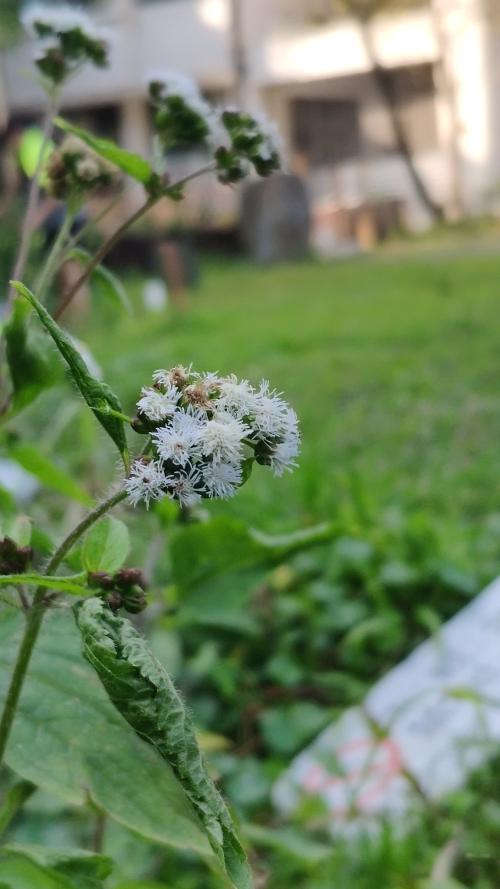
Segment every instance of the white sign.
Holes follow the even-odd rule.
[[[376,823],[377,816],[395,817],[413,808],[419,798],[435,799],[462,785],[468,773],[500,748],[500,581],[499,577],[469,605],[443,626],[437,637],[422,644],[404,661],[376,684],[361,707],[348,709],[338,722],[329,727],[296,758],[274,786],[272,799],[282,812],[292,812],[305,797],[319,797],[327,808],[333,831],[356,832]]]

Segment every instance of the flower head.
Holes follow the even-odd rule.
[[[162,421],[174,414],[180,394],[176,387],[169,384],[165,387],[164,391],[154,388],[150,388],[146,387],[142,389],[142,396],[137,405],[139,412],[152,421]]]
[[[65,200],[69,195],[81,195],[95,189],[109,186],[116,178],[116,168],[98,155],[80,139],[70,134],[64,140],[61,146],[53,151],[46,165],[47,189],[54,197]]]
[[[142,499],[148,502],[167,495],[186,508],[192,507],[205,498],[230,499],[249,476],[248,470],[253,461],[268,467],[277,475],[293,468],[299,451],[300,439],[296,414],[265,380],[257,390],[246,380],[239,380],[233,375],[222,377],[216,373],[198,373],[180,365],[169,370],[159,369],[153,375],[154,388],[145,387],[138,402],[139,415],[148,419],[149,427],[141,430],[151,432],[154,460],[147,464],[135,464],[127,484],[130,500],[134,505]]]
[[[28,5],[21,14],[21,21],[25,29],[38,43],[35,55],[35,61],[44,78],[54,84],[60,84],[79,69],[83,63],[89,62],[100,68],[107,66],[110,38],[108,32],[97,27],[85,13],[60,3],[42,3],[36,2]]]
[[[213,130],[215,117],[214,111],[202,97],[195,83],[188,76],[172,71],[159,71],[151,74],[149,78],[149,93],[153,108],[155,129],[166,151],[175,147],[194,147],[206,145]]]
[[[170,491],[172,498],[177,500],[182,507],[192,507],[202,500],[202,495],[203,485],[200,472],[194,468],[184,472],[179,472],[166,478],[166,484]]]
[[[164,488],[166,484],[166,478],[160,464],[153,461],[149,462],[138,460],[133,465],[130,474],[125,483],[129,501],[135,506],[141,501],[145,501],[147,508],[151,500],[159,500],[164,494]]]

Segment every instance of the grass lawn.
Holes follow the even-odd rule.
[[[223,505],[266,527],[275,528],[346,514],[375,521],[380,511],[392,507],[425,511],[448,528],[478,527],[490,513],[500,511],[499,469],[500,413],[500,256],[458,256],[444,259],[375,258],[331,264],[308,263],[264,269],[237,262],[204,264],[201,287],[193,294],[191,309],[182,316],[141,314],[132,320],[114,318],[112,339],[108,322],[92,332],[92,347],[112,384],[132,411],[138,384],[147,382],[153,368],[192,361],[197,368],[239,373],[255,381],[268,376],[299,411],[304,440],[300,471],[271,485],[261,469],[236,503]],[[111,343],[121,343],[119,352]]]

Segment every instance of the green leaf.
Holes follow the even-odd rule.
[[[114,705],[139,735],[153,747],[170,765],[204,826],[214,853],[237,889],[249,889],[252,884],[251,875],[244,852],[225,804],[206,770],[191,719],[165,669],[149,650],[145,641],[135,630],[129,621],[112,613],[99,598],[90,598],[77,608],[77,622],[82,634],[85,656],[95,669]]]
[[[12,540],[20,547],[26,547],[30,545],[32,532],[32,521],[28,515],[19,515],[0,526],[0,532],[7,536]]]
[[[156,175],[148,161],[139,155],[130,152],[120,147],[110,140],[96,137],[84,129],[73,125],[62,118],[57,117],[54,122],[62,130],[78,137],[100,156],[114,165],[127,175],[141,183],[147,188],[156,179]]]
[[[90,280],[91,288],[94,287],[102,297],[110,299],[116,303],[130,315],[132,315],[132,307],[127,293],[123,284],[118,277],[105,266],[99,265],[92,271]],[[71,251],[71,257],[86,265],[91,259],[91,255],[85,250],[81,248],[76,248]]]
[[[93,501],[86,491],[63,470],[45,456],[34,446],[27,444],[15,444],[10,447],[9,452],[10,456],[26,470],[38,478],[44,486],[50,488],[67,497],[88,506],[93,506]]]
[[[227,517],[218,517],[210,521],[178,527],[171,532],[171,552],[174,581],[181,590],[179,618],[184,622],[223,627],[250,635],[259,632],[259,626],[249,606],[251,596],[261,580],[263,571],[299,551],[330,540],[334,535],[333,525],[322,525],[289,535],[269,537],[248,527],[243,521]]]
[[[330,857],[334,854],[332,847],[313,838],[307,833],[292,827],[270,828],[255,824],[245,824],[244,831],[246,836],[257,847],[273,849],[289,857],[297,859],[307,864],[316,864]]]
[[[32,659],[6,754],[6,762],[13,771],[69,804],[85,806],[91,801],[121,824],[154,842],[191,849],[206,856],[209,852],[209,846],[195,814],[171,769],[152,748],[139,739],[109,701],[98,679],[82,658],[80,637],[71,615],[67,611],[53,610],[46,616]],[[6,692],[24,623],[23,615],[0,606],[0,704]]]
[[[29,329],[29,317],[31,309],[24,299],[16,298],[13,304],[12,315],[5,325],[4,329],[6,345],[6,353],[13,389],[12,411],[17,413],[35,400],[42,391],[54,385],[58,379],[58,371],[52,351],[40,333]]]
[[[89,572],[106,572],[112,574],[122,566],[128,554],[130,547],[130,540],[127,526],[119,520],[111,516],[107,516],[92,527],[85,537],[82,549],[82,555],[83,567]]]
[[[103,889],[103,882],[112,872],[112,863],[109,858],[81,850],[62,851],[34,846],[11,844],[0,849],[0,878],[7,878],[14,889],[52,889]]]
[[[210,521],[178,527],[172,539],[172,556],[175,582],[184,589],[189,588],[227,571],[253,567],[260,565],[272,565],[300,551],[332,540],[337,532],[334,525],[327,523],[287,535],[269,536],[250,528],[242,521],[226,517],[218,517]]]
[[[36,573],[26,573],[24,574],[0,575],[0,586],[6,586],[20,584],[45,588],[82,596],[88,595],[88,589],[79,582],[84,579],[80,574],[75,577],[67,577],[40,575]]]
[[[52,337],[58,349],[68,365],[72,376],[82,395],[98,420],[117,446],[126,466],[128,466],[128,451],[123,421],[114,416],[101,412],[107,407],[122,414],[122,407],[118,398],[106,384],[92,377],[83,359],[66,334],[56,323],[47,311],[26,286],[20,282],[12,282],[12,286],[33,306],[41,321]]]
[[[332,717],[331,711],[312,702],[302,701],[291,704],[266,709],[260,714],[259,721],[264,739],[271,750],[284,755],[291,755],[321,731],[330,721]]]

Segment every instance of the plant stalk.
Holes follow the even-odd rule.
[[[136,211],[103,243],[74,284],[63,297],[54,315],[54,319],[57,321],[91,274],[120,239],[124,233],[164,197],[168,197],[168,192],[159,196],[149,196],[143,205]],[[216,168],[215,164],[210,164],[186,176],[169,186],[169,190],[173,191],[181,187],[190,181],[208,172],[213,172]]]
[[[35,216],[40,194],[40,183],[39,179],[45,158],[46,151],[53,129],[53,119],[56,113],[59,102],[59,95],[57,90],[52,97],[46,112],[43,125],[42,143],[35,170],[31,181],[26,212],[22,229],[19,249],[13,271],[10,280],[19,280],[23,277],[29,250],[31,238],[35,225]],[[12,299],[14,291],[11,289],[9,293],[9,303]]]
[[[0,722],[0,767],[3,762],[5,752],[19,702],[20,696],[35,644],[37,640],[46,610],[45,587],[38,587],[36,591],[27,617],[25,629],[12,675]],[[97,521],[127,496],[126,491],[121,489],[100,504],[86,516],[70,533],[62,542],[49,561],[44,574],[49,575],[54,573],[77,540]]]
[[[35,291],[40,301],[43,302],[45,294],[53,279],[58,269],[66,240],[74,220],[74,214],[67,206],[63,222],[55,239],[53,245],[43,269],[38,279],[35,284]]]
[[[64,294],[54,315],[54,319],[58,320],[62,314],[71,302],[79,290],[88,279],[94,269],[98,266],[115,244],[119,241],[123,234],[151,208],[158,199],[149,197],[147,201],[118,228],[101,246],[94,255],[72,287]]]

